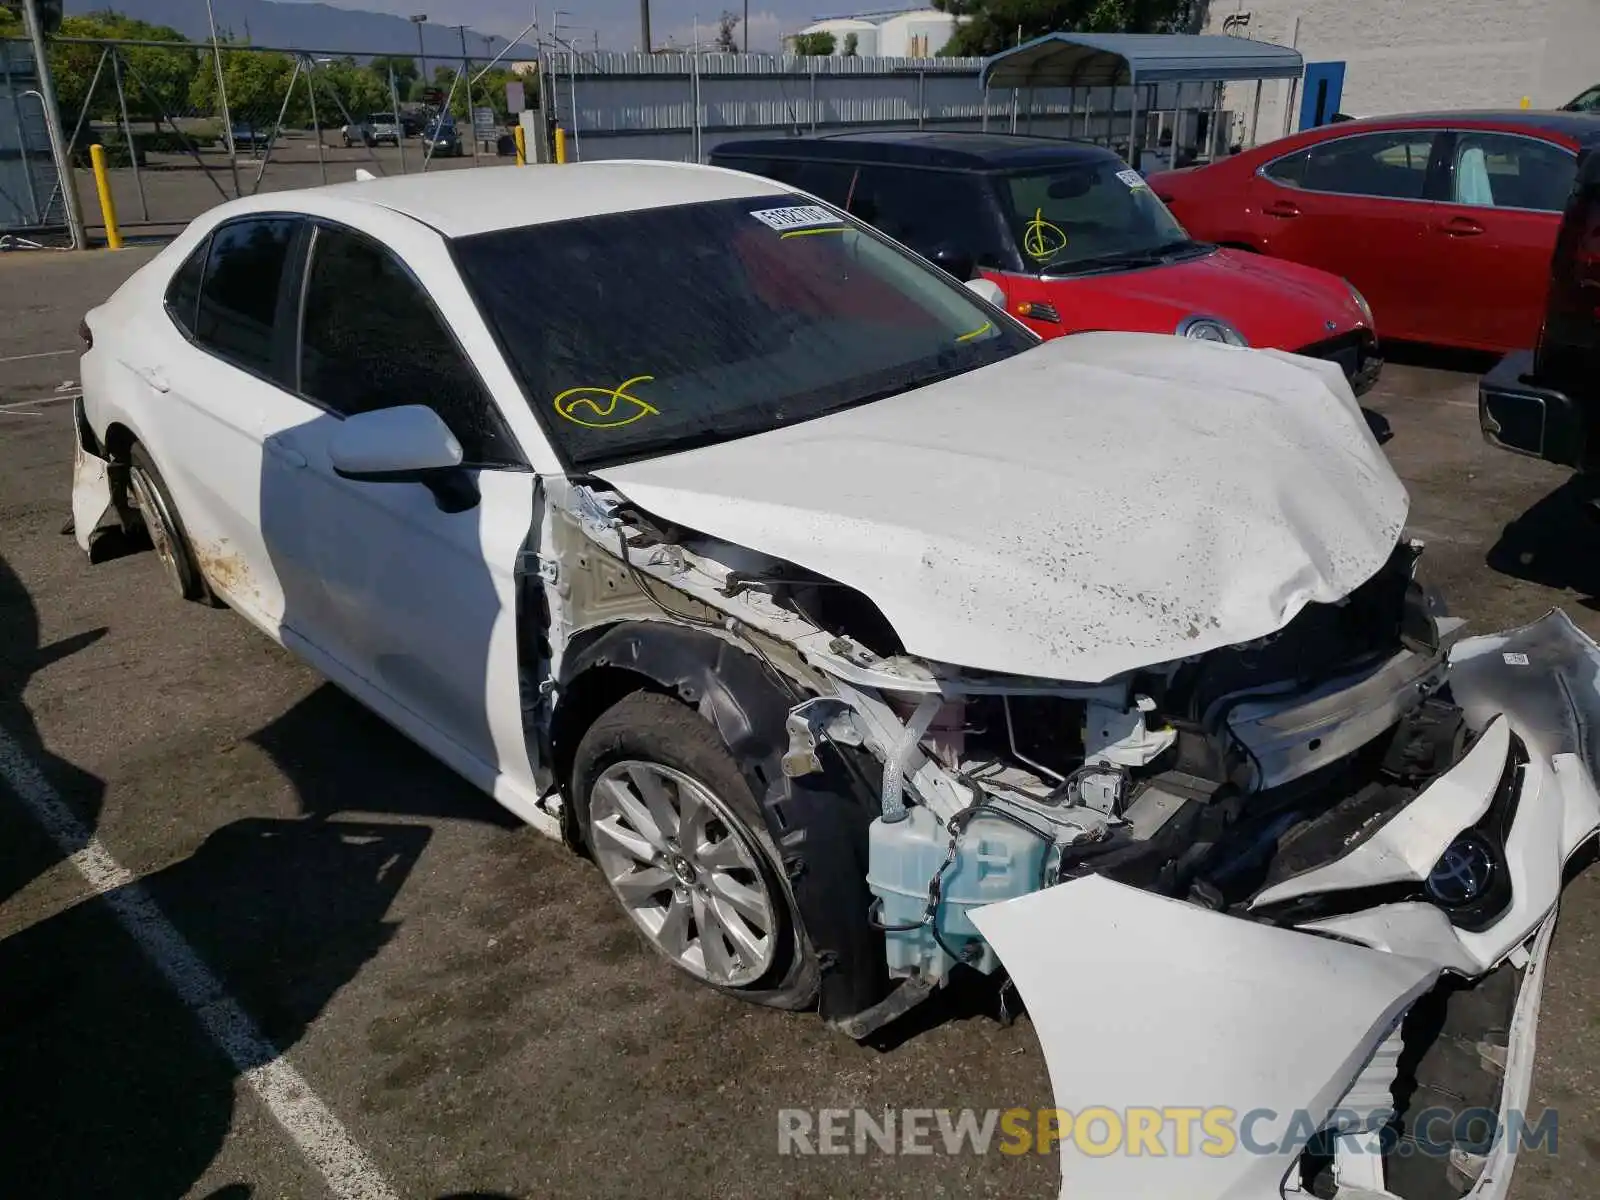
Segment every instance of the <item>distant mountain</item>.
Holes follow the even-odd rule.
[[[417,27],[401,16],[339,8],[319,3],[286,3],[273,0],[213,0],[219,31],[264,47],[325,51],[362,56],[393,54],[418,56]],[[72,16],[110,9],[141,20],[174,28],[196,41],[210,38],[204,5],[196,0],[66,0],[65,12]],[[422,26],[426,57],[442,65],[462,57],[462,36],[455,26],[427,23]],[[507,40],[466,30],[466,53],[476,60],[491,57],[507,46]],[[533,47],[523,43],[506,56],[512,59],[531,59],[537,55]]]

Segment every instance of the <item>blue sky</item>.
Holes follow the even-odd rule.
[[[338,7],[385,12],[406,16],[425,11],[432,21],[448,24],[464,23],[483,32],[509,37],[517,33],[534,16],[533,0],[322,0]],[[633,50],[639,41],[639,0],[540,0],[538,7],[541,26],[547,30],[555,9],[565,10],[560,19],[563,37],[572,28],[571,41],[592,44],[597,29],[602,49]],[[781,35],[799,30],[820,15],[838,15],[850,10],[850,2],[833,3],[828,0],[750,0],[750,50],[777,51]],[[710,39],[718,13],[725,7],[742,13],[743,0],[651,0],[652,38],[659,46],[670,37],[680,46],[691,42],[697,12],[703,39]],[[886,8],[913,7],[909,0],[888,0]]]

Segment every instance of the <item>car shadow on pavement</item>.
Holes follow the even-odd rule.
[[[32,1194],[64,1197],[100,1195],[181,1196],[204,1174],[233,1126],[240,1068],[209,1039],[199,1021],[101,898],[89,898],[0,942],[0,977],[11,994],[0,1028],[0,1077],[11,1082],[0,1094],[0,1179],[28,1181]],[[429,830],[415,825],[247,818],[214,831],[193,854],[137,883],[279,1054],[295,1044],[331,998],[386,944],[396,928],[384,916],[430,838]]]
[[[6,777],[14,770],[37,769],[61,796],[85,830],[94,829],[102,804],[103,783],[97,778],[50,753],[44,745],[22,696],[33,673],[98,641],[106,632],[105,627],[81,632],[42,647],[38,614],[25,586],[4,559],[0,557],[0,757],[11,761],[0,761],[0,796],[8,792]],[[64,857],[61,850],[18,802],[0,808],[0,903],[15,894]],[[0,975],[0,1024],[5,1020],[6,979]]]
[[[1573,591],[1585,607],[1600,610],[1600,524],[1593,502],[1598,494],[1595,483],[1575,474],[1504,527],[1501,535],[1485,556],[1486,565],[1498,573],[1548,587]]]

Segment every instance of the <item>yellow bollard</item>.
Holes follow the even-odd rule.
[[[564,130],[561,126],[557,125],[554,132],[554,155],[556,164],[565,164],[567,160],[566,153],[566,135]]]
[[[121,250],[123,243],[117,221],[115,206],[111,190],[104,147],[97,143],[90,146],[91,163],[94,175],[109,249]]]
[[[1529,109],[1531,105],[1530,97],[1524,96],[1521,101],[1520,107],[1523,109]]]
[[[513,130],[516,154],[515,155],[516,165],[521,166],[526,165],[526,133],[524,127],[519,124]]]

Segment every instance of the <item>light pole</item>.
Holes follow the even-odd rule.
[[[652,52],[649,0],[640,0],[641,46],[642,53],[649,56]]]
[[[427,14],[416,14],[407,18],[416,28],[418,37],[419,53],[419,75],[424,89],[430,88],[431,84],[427,73],[423,29],[423,25],[428,19]]]

